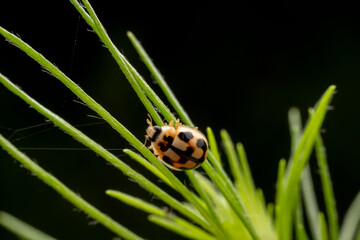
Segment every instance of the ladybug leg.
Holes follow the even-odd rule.
[[[176,123],[174,127],[176,128],[182,125],[182,123],[180,123],[180,119],[177,119]]]
[[[174,121],[172,119],[169,123],[169,126],[174,126]]]
[[[143,146],[142,145],[141,149],[145,146],[148,139],[148,137],[149,136],[145,135],[145,140]]]

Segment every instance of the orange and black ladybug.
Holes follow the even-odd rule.
[[[148,149],[152,149],[156,157],[165,165],[174,170],[187,170],[194,169],[200,166],[206,158],[208,150],[208,143],[206,137],[199,131],[197,127],[193,128],[182,124],[178,119],[176,123],[171,121],[163,126],[153,126],[150,120],[146,119],[149,126],[146,131],[146,138],[151,141],[151,145]]]

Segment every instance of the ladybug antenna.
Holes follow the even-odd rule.
[[[146,119],[146,121],[150,126],[154,126],[152,124],[152,119],[150,114],[148,112],[147,116],[148,114],[149,119]]]

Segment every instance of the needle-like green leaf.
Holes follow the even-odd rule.
[[[0,226],[2,226],[17,236],[21,239],[34,240],[56,240],[53,237],[37,229],[32,226],[13,216],[8,213],[1,211],[0,212]]]
[[[96,220],[113,232],[126,239],[142,239],[142,238],[113,220],[108,216],[100,211],[84,200],[77,194],[71,190],[56,178],[42,168],[31,160],[31,159],[21,152],[1,135],[0,136],[0,145],[13,157],[22,164],[29,170],[34,173],[37,177],[43,181],[51,187],[66,199],[77,207],[82,210]]]

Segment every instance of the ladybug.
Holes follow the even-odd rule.
[[[153,126],[151,121],[147,119],[149,126],[146,131],[146,139],[151,140],[151,146],[148,148],[153,150],[154,154],[163,164],[171,169],[180,171],[194,169],[200,166],[204,161],[207,155],[208,149],[208,143],[206,137],[199,131],[197,127],[194,128],[184,125],[178,119],[175,124],[174,121],[170,121],[170,123],[163,126]]]

